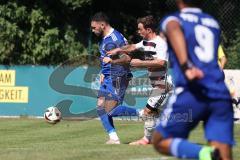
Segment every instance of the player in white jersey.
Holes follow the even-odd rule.
[[[126,53],[132,57],[130,64],[132,67],[143,68],[148,68],[149,78],[152,86],[152,90],[146,105],[145,107],[141,112],[143,118],[145,122],[144,125],[144,137],[134,142],[130,143],[130,145],[145,145],[151,143],[152,133],[155,127],[156,123],[155,119],[159,115],[159,111],[160,107],[166,99],[169,88],[167,89],[166,83],[168,54],[167,51],[167,44],[164,38],[157,35],[156,30],[156,22],[153,16],[145,16],[147,17],[139,18],[137,22],[138,26],[138,32],[143,39],[142,41],[136,44],[127,45],[120,48],[117,48],[106,53],[113,55],[120,53]],[[111,58],[105,58],[104,61],[107,62],[112,62]],[[130,53],[134,51],[142,51],[134,55]],[[120,111],[125,111],[124,108]],[[127,106],[121,106],[122,108]]]

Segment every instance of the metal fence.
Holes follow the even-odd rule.
[[[202,7],[205,12],[209,13],[215,17],[219,22],[222,30],[222,42],[225,47],[226,47],[232,43],[230,42],[236,38],[236,33],[237,31],[240,32],[240,0],[204,0],[203,5]],[[166,3],[170,10],[176,9],[175,2],[175,0],[167,0]]]

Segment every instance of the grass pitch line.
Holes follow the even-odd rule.
[[[158,157],[154,158],[141,158],[129,159],[130,160],[169,160],[169,157]]]

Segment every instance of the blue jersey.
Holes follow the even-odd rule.
[[[123,35],[116,30],[115,29],[111,29],[110,34],[106,35],[99,44],[99,48],[101,55],[100,59],[101,63],[101,73],[104,74],[105,77],[109,77],[111,75],[116,75],[120,76],[126,74],[128,74],[130,71],[129,66],[119,65],[107,63],[105,63],[102,61],[104,57],[110,57],[105,53],[108,51],[112,50],[112,49],[121,47],[127,44],[127,42]]]
[[[166,25],[171,21],[177,21],[181,26],[186,41],[187,47],[187,52],[189,60],[197,67],[203,71],[204,75],[202,79],[195,81],[190,84],[186,79],[184,75],[181,70],[179,63],[169,43],[170,64],[173,70],[173,75],[176,87],[183,87],[192,88],[189,86],[193,86],[193,89],[198,93],[207,97],[216,99],[219,98],[226,99],[230,99],[230,95],[228,90],[224,82],[224,76],[218,65],[217,58],[217,53],[219,44],[220,34],[220,28],[218,22],[214,18],[209,15],[204,13],[198,8],[185,8],[185,9],[165,17],[161,23],[161,29],[164,33],[166,30]]]

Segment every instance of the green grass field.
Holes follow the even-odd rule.
[[[23,119],[0,119],[0,160],[108,160],[112,159],[117,160],[172,160],[174,159],[162,155],[158,155],[153,149],[151,145],[147,146],[129,146],[127,143],[141,137],[142,135],[143,126],[142,122],[126,121],[115,121],[122,144],[120,145],[106,145],[104,144],[107,139],[107,137],[102,128],[99,121],[95,120],[85,121],[63,121],[55,125],[47,124],[44,120],[36,119]],[[196,142],[204,143],[203,136],[203,132],[200,125],[192,134],[190,138]],[[235,125],[235,136],[237,143],[240,143],[240,125]],[[234,149],[234,160],[240,160],[240,150],[238,145]]]

